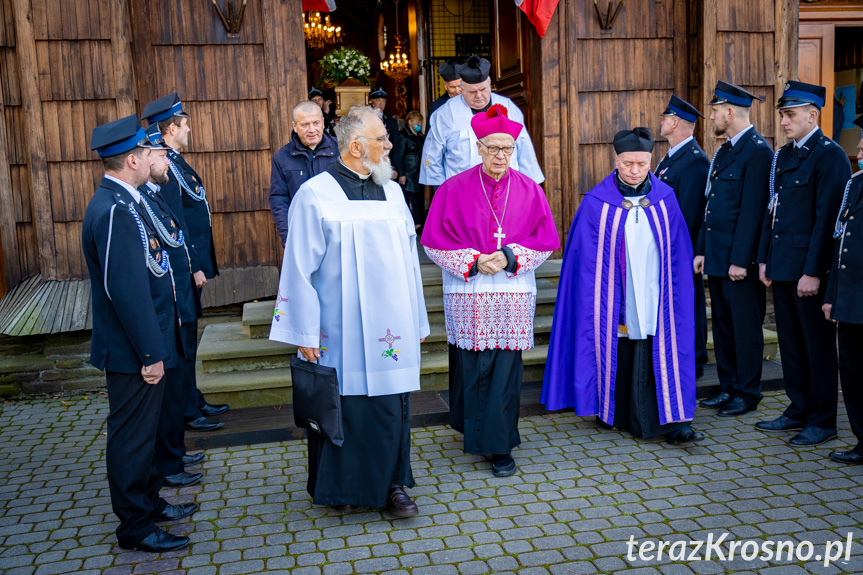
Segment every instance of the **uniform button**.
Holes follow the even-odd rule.
[[[778,218],[773,221],[778,222],[780,221]]]
[[[843,264],[841,267],[841,269],[844,269],[842,270],[846,269],[846,265]]]
[[[774,235],[775,239],[779,239],[779,235],[775,235],[775,237]]]
[[[846,248],[844,248],[843,251],[843,253],[848,253],[848,249]]]
[[[708,209],[707,214],[710,214],[712,212],[709,210]]]
[[[708,232],[712,231],[712,229],[708,227],[707,230]]]
[[[795,183],[798,184],[799,184],[799,180],[795,180]]]
[[[846,237],[850,237],[851,233],[849,232],[847,232],[846,235]]]
[[[714,195],[712,192],[710,195],[711,198],[715,196]]]
[[[854,220],[854,216],[850,216],[849,219],[850,220]]]
[[[151,355],[150,354],[146,354],[144,357],[146,358],[144,359],[150,359],[151,357]]]

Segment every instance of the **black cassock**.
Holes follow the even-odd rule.
[[[310,433],[308,437],[308,465],[309,473],[307,489],[315,504],[333,506],[348,505],[384,508],[392,486],[415,486],[410,464],[410,408],[409,393],[379,396],[341,396],[344,443],[338,448],[327,440]],[[370,178],[362,179],[339,160],[328,169],[350,200],[385,200],[385,191]]]
[[[507,454],[520,444],[518,426],[523,370],[522,352],[518,350],[490,349],[480,351],[466,350],[449,344],[449,382],[450,424],[452,428],[464,434],[464,451],[476,455]]]

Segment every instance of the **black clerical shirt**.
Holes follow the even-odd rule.
[[[371,200],[386,201],[386,195],[383,187],[375,183],[370,175],[368,178],[363,179],[355,172],[350,169],[339,159],[327,170],[330,175],[334,177],[339,184],[349,200]]]
[[[625,183],[620,177],[619,172],[616,175],[616,181],[618,189],[624,197],[641,196],[646,195],[650,192],[651,184],[649,175],[643,182],[636,187],[631,186]]]

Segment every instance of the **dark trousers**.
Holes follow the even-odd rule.
[[[617,359],[617,368],[614,387],[614,407],[613,426],[618,429],[627,430],[637,437],[648,438],[677,431],[690,426],[690,421],[670,422],[664,425],[660,422],[653,357],[653,337],[642,340],[632,340],[621,336],[618,340]]]
[[[838,337],[839,367],[843,396],[852,432],[857,440],[857,444],[853,450],[863,456],[863,363],[860,359],[861,350],[863,350],[863,325],[839,322],[838,327]]]
[[[185,454],[185,435],[183,405],[183,376],[185,365],[184,358],[179,357],[177,366],[166,370],[165,377],[163,381],[164,387],[162,403],[162,408],[160,412],[154,464],[160,475],[164,477],[177,474],[185,471],[182,459]]]
[[[425,209],[425,202],[424,193],[421,186],[417,185],[415,187],[421,189],[417,192],[406,192],[406,195],[409,202],[413,219],[415,224],[420,225],[424,225],[426,216]]]
[[[454,345],[449,345],[449,382],[450,424],[452,428],[464,434],[464,451],[475,455],[508,454],[521,443],[518,428],[523,371],[522,350],[489,349],[478,351],[461,349]]]
[[[708,281],[711,297],[714,348],[721,391],[757,404],[761,399],[761,381],[764,343],[762,325],[766,307],[766,289],[751,269],[744,280],[734,281],[726,277],[709,277]]]
[[[145,383],[141,375],[107,372],[106,379],[110,411],[107,420],[106,468],[112,507],[120,522],[116,532],[118,540],[123,543],[140,541],[156,529],[150,515],[161,513],[167,503],[159,497],[161,479],[154,465],[154,454],[165,380],[153,386]]]
[[[177,359],[183,364],[182,373],[182,403],[184,420],[190,421],[204,416],[199,408],[206,402],[198,389],[196,383],[196,367],[197,335],[198,327],[196,321],[186,323],[180,328],[183,332],[183,342],[186,357]]]
[[[703,277],[703,274],[695,274],[694,278],[695,286],[695,363],[697,368],[702,368],[708,363],[707,340],[707,329],[706,300]]]
[[[825,319],[821,307],[827,282],[822,279],[818,295],[810,297],[797,297],[797,282],[772,282],[776,321],[786,393],[792,403],[785,411],[784,416],[818,428],[835,429],[838,395],[838,366],[835,324]]]

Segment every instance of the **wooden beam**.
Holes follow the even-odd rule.
[[[67,279],[57,277],[57,261],[48,173],[47,167],[42,104],[38,87],[36,49],[31,0],[12,0],[12,4],[16,41],[16,53],[19,65],[21,99],[25,117],[25,136],[31,193],[32,215],[36,233],[41,275],[44,280]]]
[[[110,3],[111,17],[111,46],[112,52],[116,103],[118,117],[125,117],[136,113],[132,67],[132,58],[127,0],[116,0]]]
[[[21,278],[21,272],[12,194],[11,177],[7,149],[7,141],[5,118],[5,98],[2,81],[0,83],[0,243],[3,252],[0,257],[2,261],[5,274],[6,289],[10,289],[16,286]]]
[[[261,0],[262,18],[264,29],[264,45],[268,91],[268,108],[271,127],[270,131],[271,149],[274,153],[290,139],[293,106],[307,98],[307,75],[304,33],[302,23],[302,0]]]
[[[579,13],[577,0],[562,0],[559,7],[561,27],[559,33],[561,40],[559,44],[561,62],[563,70],[561,77],[561,144],[564,156],[562,166],[565,177],[562,182],[563,186],[563,235],[565,239],[568,234],[569,228],[579,204],[581,195],[589,192],[580,188],[581,175],[580,170],[580,145],[579,90],[581,73],[593,73],[587,70],[581,71],[578,65],[580,45],[577,40],[577,21],[585,16]]]
[[[689,91],[689,28],[687,24],[687,0],[673,0],[673,61],[674,93],[683,99],[692,103]],[[702,102],[695,106],[700,109]]]
[[[701,70],[699,86],[699,101],[703,104],[709,101],[718,80],[716,63],[717,51],[717,0],[703,0],[699,3],[700,19],[699,51],[700,61],[694,64]],[[701,144],[708,156],[712,157],[717,145],[712,122],[708,121],[701,122]],[[705,116],[710,116],[706,112]]]
[[[795,0],[775,0],[775,31],[774,35],[775,47],[775,66],[774,99],[778,99],[784,90],[787,81],[797,79],[798,75],[798,58],[797,60],[799,29],[799,2]],[[784,131],[777,120],[774,124],[774,145],[777,147],[785,142]]]

